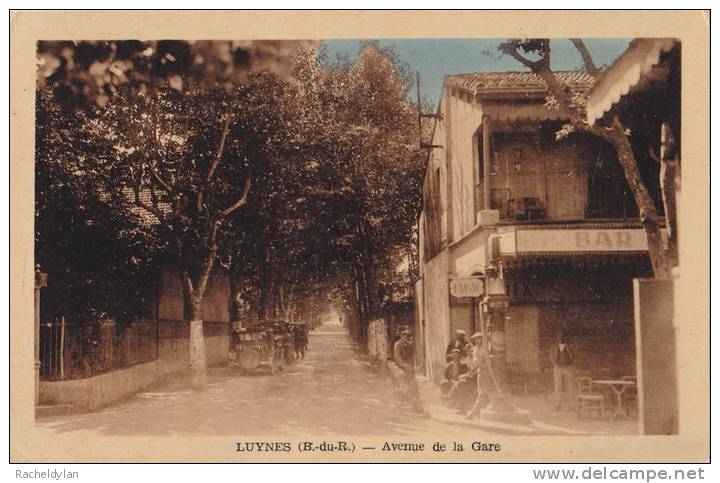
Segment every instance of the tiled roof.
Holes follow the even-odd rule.
[[[153,214],[139,206],[130,206],[129,211],[139,217],[141,225],[146,226],[150,226],[158,224],[159,222],[158,218]],[[140,197],[141,201],[148,205],[152,206],[152,197],[149,189],[143,189],[140,193]],[[131,204],[135,198],[133,192],[130,188],[126,187],[122,189],[123,194]],[[165,214],[170,213],[171,209],[170,204],[162,202],[158,204],[158,208]]]
[[[545,81],[538,75],[530,72],[482,72],[451,75],[446,77],[446,84],[475,92],[484,91],[513,91],[517,92],[528,91],[546,91]],[[593,85],[594,81],[593,77],[586,72],[578,71],[555,71],[555,76],[562,82],[576,88],[587,89]]]

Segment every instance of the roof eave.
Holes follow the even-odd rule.
[[[671,50],[680,42],[673,38],[657,38],[647,39],[642,38],[633,40],[628,48],[601,76],[588,93],[587,106],[587,122],[592,125],[614,107],[634,86],[638,84],[644,75],[658,63],[662,54]]]

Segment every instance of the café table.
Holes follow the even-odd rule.
[[[629,419],[628,410],[624,403],[623,396],[624,392],[630,387],[635,386],[635,382],[627,380],[615,380],[610,379],[606,380],[592,380],[592,385],[603,386],[611,388],[616,398],[616,403],[614,411],[611,416],[610,420],[615,420],[618,416],[622,416],[626,419]]]

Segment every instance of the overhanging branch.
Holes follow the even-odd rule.
[[[226,115],[219,143],[214,157],[208,170],[204,186],[200,190],[198,194],[196,207],[198,212],[202,209],[204,194],[205,190],[207,189],[211,182],[215,172],[222,158],[233,114],[233,110],[232,106],[230,110]]]
[[[166,181],[161,177],[156,167],[151,164],[150,169],[151,173],[156,182],[169,194],[174,191],[173,187]]]
[[[230,214],[241,207],[247,202],[247,198],[251,187],[251,177],[248,173],[242,193],[240,197],[237,201],[227,208],[221,211],[222,217],[226,216]]]
[[[581,55],[586,71],[592,76],[597,79],[600,74],[600,71],[594,63],[592,57],[583,40],[578,38],[571,38],[570,40]]]

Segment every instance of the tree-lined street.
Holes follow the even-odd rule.
[[[83,365],[97,366],[92,348],[99,347],[99,320],[116,320],[119,333],[152,306],[162,270],[171,271],[178,282],[173,290],[184,302],[183,320],[189,325],[189,357],[195,388],[203,388],[206,378],[202,315],[212,272],[221,270],[231,285],[227,299],[230,320],[275,319],[306,323],[317,318],[331,305],[345,314],[354,339],[363,342],[368,321],[396,302],[410,305],[411,274],[417,258],[415,221],[420,198],[424,152],[419,148],[415,106],[408,99],[413,84],[408,65],[401,63],[391,50],[370,42],[362,45],[356,61],[329,58],[312,43],[294,42],[104,42],[42,42],[39,46],[42,73],[37,86],[37,145],[36,261],[51,280],[42,299],[42,318],[67,317],[84,327]]]
[[[434,270],[424,269],[457,236],[453,223],[460,221],[465,232],[477,224],[481,180],[484,211],[505,222],[539,218],[541,222],[587,217],[584,209],[550,220],[539,196],[523,196],[527,215],[511,207],[511,176],[530,176],[522,148],[513,148],[513,174],[505,157],[505,185],[491,187],[492,170],[501,167],[501,137],[537,127],[509,124],[493,139],[488,115],[482,116],[482,130],[464,137],[465,149],[451,144],[452,115],[434,113],[421,96],[410,65],[401,62],[393,49],[372,41],[361,43],[357,58],[331,58],[314,42],[40,42],[38,51],[41,67],[36,106],[36,263],[48,279],[38,303],[38,319],[59,321],[62,336],[43,342],[47,360],[60,361],[61,370],[44,374],[47,382],[88,378],[151,361],[177,363],[181,358],[167,347],[183,343],[182,366],[156,374],[157,381],[173,373],[174,378],[100,412],[43,419],[41,425],[54,431],[95,428],[109,433],[351,434],[432,432],[437,422],[394,407],[389,382],[364,359],[373,355],[384,363],[401,331],[418,341],[418,350],[407,348],[407,374],[440,343],[439,328],[446,311],[417,310],[420,295],[430,301]],[[582,40],[571,39],[584,61],[588,80],[575,90],[550,69],[550,39],[509,39],[498,50],[528,68],[547,90],[544,108],[569,116],[551,138],[537,133],[533,145],[548,144],[581,132],[595,135],[615,148],[639,211],[656,277],[673,264],[675,234],[670,233],[661,251],[657,217],[628,141],[629,130],[616,120],[606,126],[589,125],[585,115],[587,91],[599,74]],[[313,328],[331,312],[338,316],[311,334],[309,357],[272,378],[269,374],[239,375],[230,367],[206,367],[236,356],[256,335],[265,345],[250,357],[277,359],[291,323]],[[495,333],[499,371],[505,373],[503,317],[489,309],[481,333]],[[498,277],[497,287],[505,286],[502,260],[491,260],[476,277]],[[433,158],[440,148],[464,153],[458,158]],[[65,320],[71,320],[71,350],[66,351]],[[507,194],[503,214],[492,192]],[[437,272],[452,279],[463,270],[444,268]],[[449,165],[472,154],[475,165]],[[118,399],[109,399],[81,407],[92,410]],[[667,226],[674,227],[673,209],[666,209]],[[75,368],[66,379],[65,359]],[[46,398],[51,405],[64,398]],[[464,215],[455,221],[453,209]]]
[[[436,387],[428,382],[423,384],[423,401],[430,417],[418,416],[410,406],[396,407],[392,395],[390,379],[384,375],[359,351],[342,325],[327,322],[310,334],[310,344],[305,360],[299,360],[274,376],[264,370],[241,376],[235,368],[219,367],[209,369],[207,390],[200,392],[194,390],[188,375],[172,378],[111,406],[92,413],[42,417],[37,420],[38,429],[55,434],[73,432],[109,436],[140,436],[197,435],[259,437],[283,436],[292,438],[334,436],[350,439],[359,437],[432,439],[438,437],[469,441],[501,434],[527,435],[634,434],[635,422],[573,421],[573,413],[553,412],[541,397],[517,401],[521,406],[532,409],[535,420],[529,425],[505,424],[479,420],[468,421],[441,403]]]

